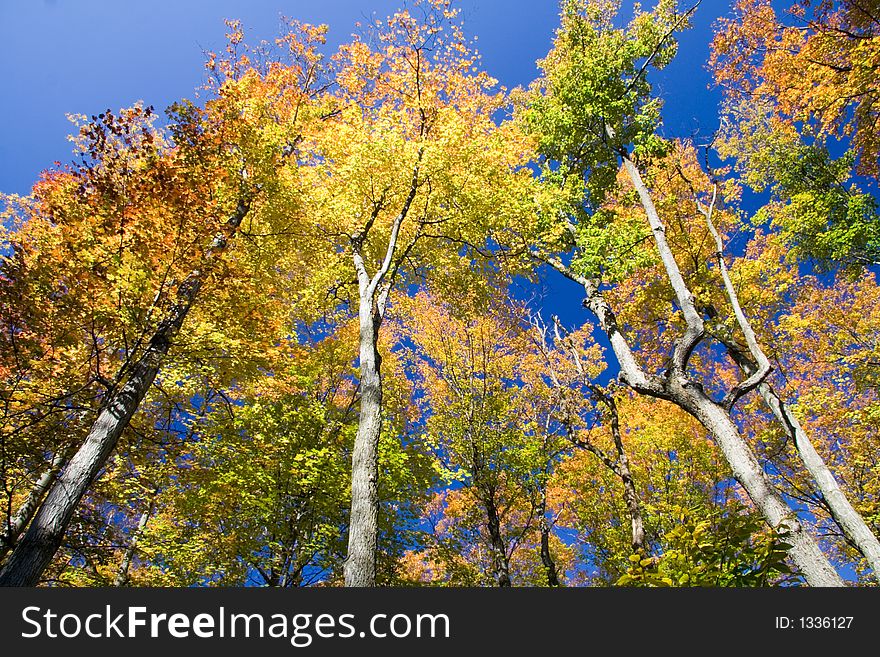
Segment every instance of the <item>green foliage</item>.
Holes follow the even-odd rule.
[[[555,208],[557,214],[543,221],[558,225],[571,219],[578,224],[574,237],[577,249],[574,268],[587,277],[603,276],[612,279],[627,275],[637,264],[627,256],[645,234],[636,222],[616,221],[601,208],[612,191],[616,189],[620,155],[625,153],[642,164],[669,154],[672,144],[659,136],[661,100],[653,95],[647,72],[664,68],[676,53],[675,32],[688,27],[688,14],[679,14],[675,1],[661,0],[652,12],[638,10],[626,28],[615,27],[620,1],[570,0],[563,4],[562,22],[549,55],[539,63],[543,76],[531,86],[517,119],[535,137],[544,183],[559,190],[561,204]],[[566,231],[544,229],[542,241],[549,248],[568,248],[571,244],[554,239]]]
[[[725,122],[718,148],[721,155],[734,158],[736,168],[745,182],[758,192],[771,191],[771,201],[756,213],[754,221],[759,224],[769,221],[790,248],[791,257],[800,260],[812,260],[825,270],[841,268],[855,274],[880,260],[880,219],[875,198],[852,179],[857,152],[852,148],[835,159],[821,140],[809,139],[771,116],[768,107],[752,102],[726,105],[725,110],[730,118]]]
[[[532,87],[529,105],[522,118],[531,131],[538,136],[538,150],[547,162],[557,162],[565,175],[581,175],[585,186],[584,200],[590,208],[598,208],[616,177],[619,149],[631,146],[634,155],[647,158],[663,154],[668,145],[656,133],[660,120],[661,101],[653,96],[645,73],[649,67],[659,70],[666,66],[677,50],[673,32],[686,26],[686,19],[677,13],[674,1],[662,0],[652,12],[638,12],[626,29],[614,28],[614,22],[621,3],[584,0],[569,0],[563,4],[562,24],[556,35],[553,49],[540,64],[544,75]]]
[[[738,505],[730,505],[727,509],[699,507],[673,507],[672,511],[676,525],[661,538],[662,548],[659,556],[647,556],[643,553],[630,555],[630,569],[615,584],[619,586],[658,587],[682,586],[689,587],[750,587],[774,585],[782,581],[792,581],[791,571],[785,562],[786,551],[790,546],[784,542],[784,537],[766,528],[759,517]]]

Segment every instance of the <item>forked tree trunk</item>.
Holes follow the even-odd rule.
[[[796,512],[787,505],[760,465],[751,448],[741,435],[726,410],[706,396],[699,386],[685,379],[650,377],[640,369],[629,346],[618,329],[614,313],[592,282],[579,277],[579,282],[584,284],[587,295],[587,305],[597,315],[601,327],[609,338],[621,368],[621,380],[639,393],[672,402],[697,419],[710,433],[722,452],[734,475],[771,527],[785,533],[785,541],[792,546],[788,552],[811,586],[844,586],[842,581],[814,540],[797,519]]]
[[[669,388],[669,399],[697,419],[711,434],[724,455],[736,479],[744,488],[752,501],[772,528],[780,532],[784,541],[792,546],[788,553],[811,586],[843,586],[843,582],[813,538],[800,523],[795,512],[782,498],[759,463],[753,451],[743,437],[725,409],[705,395],[700,387],[692,385],[683,386],[673,381]]]
[[[399,267],[419,238],[420,232],[402,249],[398,243],[401,226],[407,217],[420,185],[419,172],[424,150],[423,146],[418,153],[408,193],[400,212],[393,220],[382,263],[372,276],[368,273],[363,254],[364,241],[383,208],[383,200],[376,204],[370,217],[363,229],[351,239],[353,261],[358,280],[359,306],[360,413],[352,458],[351,504],[349,522],[348,551],[343,570],[345,587],[371,587],[376,585],[376,563],[378,547],[378,515],[379,509],[378,486],[378,451],[382,427],[383,395],[381,372],[381,358],[378,347],[379,334],[390,292]]]
[[[98,475],[152,384],[160,366],[191,308],[205,279],[206,268],[193,271],[178,287],[176,302],[154,332],[144,353],[135,363],[123,385],[110,395],[91,428],[83,444],[58,477],[25,534],[18,543],[0,575],[0,586],[35,586],[57,551],[76,508],[92,482]],[[249,209],[249,200],[241,199],[227,223],[227,231],[215,238],[205,255],[205,265],[225,249],[229,238],[237,229]]]
[[[645,209],[658,251],[687,325],[685,333],[677,340],[669,370],[664,378],[648,374],[639,365],[628,342],[619,329],[614,312],[603,296],[597,282],[576,273],[556,258],[542,259],[560,272],[583,286],[586,294],[585,304],[596,316],[611,345],[620,366],[619,379],[639,393],[672,402],[693,416],[708,430],[723,453],[734,475],[771,527],[785,534],[785,540],[792,547],[787,551],[811,586],[844,586],[843,582],[814,539],[798,521],[796,512],[785,502],[761,466],[748,443],[741,435],[726,409],[706,396],[699,384],[689,379],[686,373],[690,353],[703,337],[703,323],[665,237],[665,228],[636,166],[629,158],[625,150],[620,150],[623,163]],[[609,137],[614,138],[613,132],[608,130]]]
[[[665,227],[653,203],[652,197],[637,168],[623,148],[620,153],[625,168],[637,192],[648,219],[657,248],[687,326],[685,333],[677,340],[668,375],[650,387],[659,387],[662,392],[660,396],[674,403],[697,419],[712,435],[724,455],[734,474],[770,526],[785,535],[786,542],[792,546],[788,552],[812,586],[843,586],[843,582],[816,542],[797,519],[796,512],[785,502],[760,464],[752,449],[740,433],[730,416],[728,408],[711,400],[703,391],[699,384],[688,377],[687,371],[690,354],[703,337],[704,329],[702,319],[695,306],[693,295],[684,280],[665,235]],[[756,376],[748,385],[757,385],[762,378]],[[762,376],[766,376],[767,368],[762,368]],[[739,392],[746,389],[739,385]]]
[[[874,574],[874,579],[880,579],[880,543],[863,518],[852,506],[837,480],[788,406],[778,395],[768,383],[762,382],[758,387],[758,391],[776,419],[793,441],[803,463],[807,470],[813,478],[833,518],[849,540],[856,546],[866,559]],[[734,360],[747,373],[755,369],[754,364],[738,349],[728,344],[728,351]]]
[[[823,496],[832,516],[849,540],[853,542],[867,560],[874,573],[875,579],[880,577],[880,543],[860,514],[852,506],[832,473],[789,408],[776,394],[766,379],[771,367],[741,306],[725,262],[723,241],[712,220],[717,190],[717,186],[713,191],[712,201],[706,209],[698,202],[698,207],[705,216],[709,230],[715,240],[717,261],[726,292],[738,324],[745,338],[751,359],[734,344],[726,344],[729,353],[748,377],[727,395],[722,404],[729,410],[739,397],[756,387],[775,417],[793,440],[801,459]]]

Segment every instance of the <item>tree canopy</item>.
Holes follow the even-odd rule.
[[[275,41],[251,43],[241,23],[229,19],[226,50],[206,54],[206,81],[196,100],[181,99],[162,113],[144,103],[74,118],[74,159],[44,171],[27,196],[3,195],[0,253],[0,584],[75,586],[705,586],[876,585],[880,560],[880,347],[877,86],[880,11],[869,2],[800,2],[787,9],[765,0],[740,0],[713,27],[708,66],[723,97],[712,135],[669,134],[655,77],[676,58],[678,37],[703,8],[660,0],[650,10],[613,0],[562,0],[558,28],[532,84],[508,91],[487,70],[449,0],[421,0],[383,20],[371,21],[331,53],[326,28],[288,20]],[[562,278],[578,293],[548,301],[541,288]],[[590,311],[583,323],[560,319],[561,304]]]

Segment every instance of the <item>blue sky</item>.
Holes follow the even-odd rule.
[[[181,98],[191,97],[203,79],[203,51],[223,48],[226,18],[239,18],[252,40],[276,36],[281,15],[330,26],[330,47],[346,40],[355,28],[355,22],[371,16],[384,17],[403,4],[403,0],[159,0],[143,3],[102,0],[0,0],[0,77],[4,82],[4,100],[0,105],[0,192],[26,194],[41,170],[71,159],[67,113],[94,114],[108,108],[116,109],[141,100],[160,109]],[[547,52],[558,19],[557,0],[458,0],[468,34],[476,35],[486,69],[506,86],[527,85],[537,73],[535,62]],[[716,124],[717,95],[708,89],[709,74],[704,70],[712,20],[729,10],[729,0],[704,0],[696,15],[695,28],[682,38],[679,57],[659,79],[657,87],[665,99],[666,136],[687,136],[696,130],[708,135]],[[624,0],[625,13],[631,10],[632,3]]]

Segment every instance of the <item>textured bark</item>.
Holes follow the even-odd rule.
[[[400,248],[398,242],[401,226],[407,217],[420,185],[419,173],[424,150],[423,146],[418,153],[407,196],[399,213],[393,221],[383,260],[376,273],[370,277],[363,255],[364,241],[383,207],[384,199],[378,202],[363,229],[351,238],[353,262],[357,275],[359,295],[359,308],[360,412],[352,459],[351,508],[349,522],[348,551],[344,566],[345,587],[371,587],[376,585],[376,556],[378,548],[378,449],[382,426],[383,395],[381,375],[381,359],[378,349],[378,340],[389,294],[399,268],[421,235],[421,225],[405,248]]]
[[[751,360],[736,346],[727,344],[728,351],[748,377],[735,387],[725,398],[721,405],[729,410],[740,397],[756,387],[775,417],[793,440],[803,463],[816,483],[833,517],[849,540],[853,542],[870,564],[876,578],[880,576],[880,542],[867,525],[862,517],[852,506],[832,473],[790,410],[776,394],[766,380],[771,370],[770,363],[759,344],[749,321],[742,309],[735,289],[729,276],[723,253],[723,242],[712,220],[716,193],[713,189],[713,198],[707,209],[700,206],[716,244],[716,257],[728,299],[734,311],[734,315],[746,341]]]
[[[19,537],[33,516],[41,500],[70,454],[70,447],[56,453],[48,469],[44,471],[32,488],[26,498],[13,517],[9,519],[7,526],[0,538],[0,563],[13,548]]]
[[[549,543],[549,539],[551,532],[551,526],[546,517],[547,498],[546,497],[546,488],[542,488],[540,492],[540,499],[537,511],[540,519],[539,523],[540,535],[540,554],[542,563],[545,569],[548,586],[553,587],[560,586],[557,568],[551,554]]]
[[[249,199],[241,199],[227,223],[226,231],[215,238],[205,255],[203,267],[192,272],[178,287],[176,302],[154,332],[145,351],[132,367],[124,384],[109,396],[82,445],[56,480],[24,536],[18,543],[0,575],[0,586],[35,586],[57,551],[76,508],[93,480],[97,477],[153,382],[161,364],[192,306],[204,281],[208,264],[225,249],[229,238],[238,228],[249,209]]]
[[[509,560],[506,546],[501,531],[500,518],[493,494],[483,499],[483,504],[487,514],[487,526],[492,554],[492,564],[495,578],[499,587],[511,587]]]
[[[631,521],[631,544],[634,552],[639,552],[644,549],[645,535],[643,518],[641,506],[630,469],[627,455],[624,448],[619,427],[619,418],[613,398],[608,397],[612,408],[611,421],[612,434],[617,454],[616,471],[624,486],[624,498]]]
[[[776,490],[751,448],[739,432],[729,415],[729,409],[712,401],[703,391],[701,386],[687,377],[688,361],[691,353],[703,336],[704,330],[702,319],[696,309],[693,296],[685,283],[673,254],[665,238],[665,228],[653,204],[650,193],[637,168],[625,151],[621,150],[623,164],[637,192],[648,217],[657,248],[687,325],[686,333],[676,342],[673,360],[667,375],[662,381],[663,397],[673,402],[696,418],[712,435],[724,455],[734,474],[770,526],[784,534],[787,542],[793,546],[788,552],[812,586],[843,586],[843,582],[816,542],[797,520],[796,515]],[[741,310],[736,319],[743,317]]]
[[[376,568],[378,505],[378,447],[382,424],[382,405],[381,358],[378,351],[378,334],[381,318],[374,302],[362,294],[360,302],[360,414],[352,457],[352,482],[348,553],[344,568],[345,585],[349,587],[364,587],[375,586]]]

